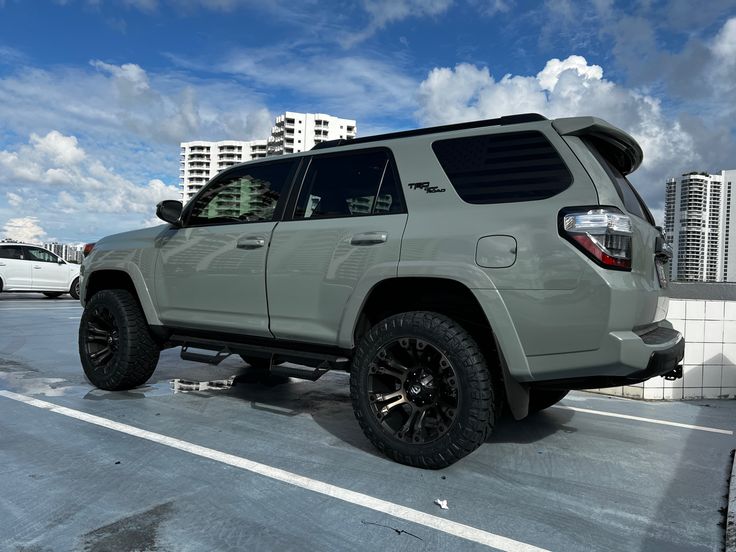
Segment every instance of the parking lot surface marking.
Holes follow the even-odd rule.
[[[460,538],[508,552],[550,552],[545,549],[433,515],[324,482],[299,475],[288,471],[174,438],[76,410],[8,391],[0,390],[0,396],[55,413],[132,436],[140,438],[238,468],[349,503],[360,506],[452,535]]]
[[[734,435],[734,431],[716,428],[714,428],[656,419],[636,416],[589,409],[560,405],[556,405],[551,408],[553,408],[591,414],[637,421],[682,428],[713,433],[728,435]]]
[[[81,309],[81,306],[45,306],[43,307],[14,307],[2,308],[3,311],[10,310],[43,310],[47,311],[50,310],[73,309]]]

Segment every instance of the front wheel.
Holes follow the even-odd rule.
[[[468,332],[448,317],[434,312],[417,311],[399,314],[383,320],[369,331],[358,345],[351,369],[350,386],[354,413],[366,436],[383,453],[398,462],[418,467],[436,469],[451,465],[480,446],[494,426],[493,404],[494,397],[490,373],[480,349]]]
[[[80,283],[79,278],[76,278],[73,282],[70,288],[69,292],[72,298],[76,300],[79,300],[80,296]]]
[[[79,352],[84,372],[91,383],[97,387],[107,390],[124,390],[133,388],[143,384],[150,378],[158,361],[160,350],[152,336],[141,308],[134,297],[127,291],[118,289],[98,291],[88,302],[81,318],[79,332]]]

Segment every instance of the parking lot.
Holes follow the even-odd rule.
[[[150,384],[129,392],[105,392],[88,385],[81,370],[76,345],[81,306],[71,299],[48,299],[36,294],[1,294],[0,309],[0,550],[26,551],[221,550],[539,550],[572,551],[608,550],[717,551],[723,549],[725,511],[736,431],[736,401],[639,402],[575,391],[558,406],[520,422],[504,418],[480,450],[444,471],[426,471],[399,465],[380,456],[359,430],[350,405],[347,373],[329,373],[317,381],[257,381],[237,356],[215,367],[180,360],[178,349],[164,351]],[[435,504],[435,499],[447,499],[447,511]]]

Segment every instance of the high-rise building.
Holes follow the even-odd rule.
[[[233,165],[254,159],[266,157],[267,153],[267,140],[241,141],[227,140],[217,142],[201,141],[182,142],[180,154],[180,171],[179,178],[183,202],[191,199],[204,184],[221,171]]]
[[[265,140],[243,141],[228,140],[215,142],[209,141],[193,141],[181,143],[179,180],[183,202],[189,201],[213,176],[230,166],[270,155],[278,155],[306,151],[322,141],[336,139],[353,139],[356,134],[356,121],[323,114],[285,112],[277,117],[270,136]]]
[[[310,150],[315,145],[326,140],[341,139],[351,139],[356,137],[356,120],[344,119],[325,114],[319,114],[287,112],[277,116],[268,141],[268,155],[279,155]]]
[[[670,276],[675,281],[736,282],[736,169],[723,171],[719,174],[711,174],[704,172],[694,172],[683,174],[679,179],[671,178],[666,183],[665,208],[665,230],[667,242],[673,247],[673,258],[670,264]]]

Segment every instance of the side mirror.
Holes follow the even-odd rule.
[[[175,200],[163,200],[157,205],[156,212],[157,217],[165,221],[178,227],[181,226],[181,216],[183,207],[182,202]]]
[[[66,264],[64,260],[60,257],[57,258],[57,263],[60,265]]]

